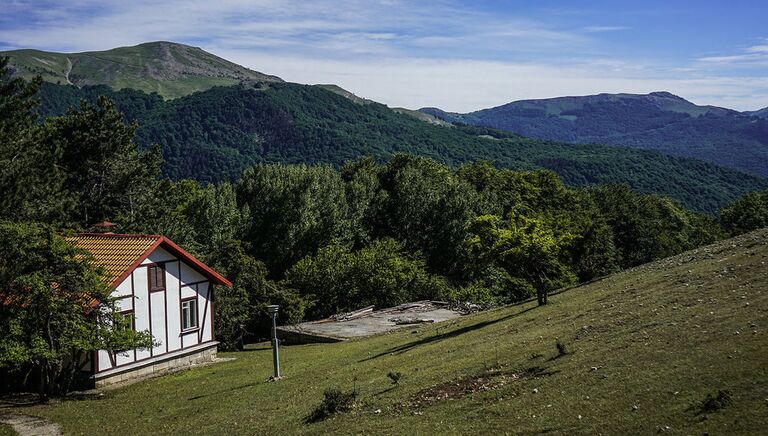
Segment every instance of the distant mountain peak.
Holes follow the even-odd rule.
[[[27,78],[39,75],[49,82],[75,85],[79,87],[87,85],[106,85],[116,89],[128,88],[157,93],[166,98],[175,98],[208,89],[214,86],[231,85],[243,82],[283,82],[280,78],[249,69],[209,53],[198,47],[167,41],[153,41],[131,46],[120,47],[108,50],[73,53],[59,53],[34,50],[17,50],[1,53],[8,56],[15,75]]]
[[[664,91],[656,91],[648,94],[646,95],[652,96],[668,98],[672,98],[676,99],[685,100],[683,98],[671,93],[672,92]]]

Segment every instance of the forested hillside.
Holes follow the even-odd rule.
[[[692,159],[664,155],[649,151],[593,145],[576,145],[559,142],[533,140],[491,129],[466,126],[444,127],[429,124],[376,103],[358,104],[321,87],[284,83],[259,83],[252,85],[215,88],[170,101],[163,101],[160,97],[132,90],[114,91],[106,87],[76,87],[45,84],[42,88],[40,114],[59,115],[82,98],[92,101],[101,93],[114,100],[129,121],[137,121],[136,142],[144,148],[159,144],[165,161],[163,174],[172,178],[194,178],[201,181],[235,180],[249,166],[262,162],[301,163],[328,163],[338,167],[348,160],[368,155],[383,159],[405,152],[428,157],[452,167],[475,160],[487,160],[496,166],[514,169],[548,168],[556,171],[569,186],[581,186],[604,183],[625,183],[643,193],[658,193],[674,198],[694,210],[713,212],[745,192],[768,187],[768,181]]]
[[[645,95],[623,94],[606,94],[578,97],[561,97],[548,99],[515,101],[501,106],[464,114],[448,113],[436,108],[425,108],[420,111],[450,121],[502,129],[533,138],[580,143],[598,143],[654,150],[669,154],[692,157],[754,174],[763,177],[768,177],[768,121],[765,117],[765,110],[741,113],[733,110],[711,106],[699,106],[667,92],[656,92]]]

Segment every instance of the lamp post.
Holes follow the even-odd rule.
[[[277,336],[276,323],[279,306],[277,305],[268,305],[267,308],[271,316],[272,320],[272,342],[273,356],[274,374],[272,378],[273,380],[277,380],[281,379],[279,360],[279,341]]]

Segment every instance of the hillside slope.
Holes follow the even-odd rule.
[[[768,372],[765,355],[768,343],[768,228],[640,267],[552,296],[550,306],[540,307],[527,303],[433,325],[423,325],[369,338],[342,343],[282,347],[283,381],[270,383],[272,353],[263,345],[246,352],[223,354],[238,359],[149,381],[89,398],[23,409],[25,413],[41,416],[62,424],[66,433],[114,432],[120,434],[194,432],[208,434],[260,432],[266,434],[332,433],[339,434],[477,434],[532,433],[648,434],[668,431],[684,434],[759,434],[767,425]],[[328,388],[359,389],[358,403],[353,411],[316,424],[302,423]],[[720,393],[731,400],[703,406],[708,396]],[[386,374],[401,371],[400,383],[393,385]],[[560,340],[568,354],[562,355],[554,345]]]
[[[59,53],[34,50],[17,50],[0,53],[9,57],[13,74],[29,79],[37,74],[50,83],[70,84],[80,87],[87,85],[106,85],[114,89],[127,88],[157,93],[166,98],[175,98],[217,86],[237,84],[243,81],[280,82],[280,78],[251,70],[211,54],[199,48],[171,42],[160,41],[102,51],[75,53]]]
[[[748,191],[768,188],[768,181],[692,159],[668,156],[644,150],[532,140],[504,132],[468,126],[448,128],[429,124],[374,102],[359,104],[343,96],[320,87],[287,83],[262,83],[254,85],[217,88],[168,101],[132,90],[114,92],[105,87],[77,87],[46,84],[41,95],[43,115],[58,115],[83,98],[94,100],[98,94],[105,94],[115,101],[128,118],[140,122],[136,140],[141,146],[160,145],[166,160],[164,174],[173,178],[189,177],[211,182],[237,178],[245,168],[258,162],[311,163],[326,163],[338,166],[364,155],[386,158],[396,153],[409,153],[426,156],[451,166],[474,160],[487,160],[499,166],[518,169],[546,168],[554,170],[572,187],[600,183],[625,183],[642,192],[667,195],[698,211],[714,212],[721,206]]]
[[[436,108],[424,108],[420,111],[450,121],[503,129],[533,138],[581,143],[598,143],[649,149],[675,155],[689,156],[768,178],[768,123],[763,110],[743,113],[714,106],[700,106],[667,92],[655,92],[646,95],[626,94],[603,94],[579,97],[564,97],[536,100],[524,100],[465,114],[449,113]]]

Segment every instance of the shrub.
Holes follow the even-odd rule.
[[[387,376],[391,381],[393,385],[395,385],[399,384],[399,381],[402,376],[402,373],[398,372],[388,372]]]
[[[357,394],[356,390],[345,392],[338,389],[327,389],[324,393],[324,399],[312,412],[305,420],[308,423],[315,423],[326,419],[334,414],[348,412],[353,407]]]
[[[730,391],[726,390],[720,390],[715,394],[709,393],[701,404],[699,414],[710,413],[718,411],[726,407],[732,403],[732,396]]]

